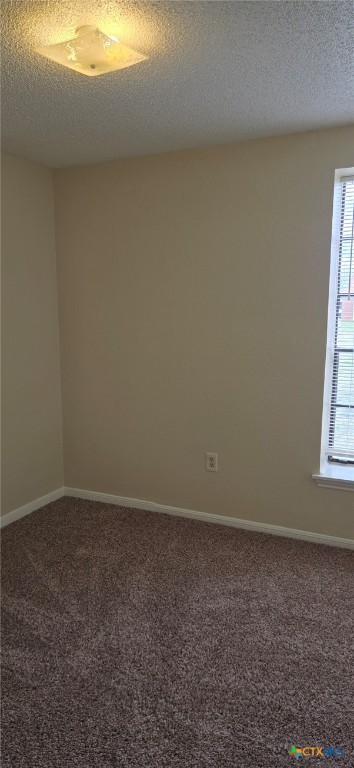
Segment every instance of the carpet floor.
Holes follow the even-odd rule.
[[[354,552],[161,515],[65,497],[4,529],[2,540],[2,768],[272,768],[297,765],[354,767],[353,655]],[[342,746],[344,758],[303,758],[297,761],[287,752],[291,746]]]

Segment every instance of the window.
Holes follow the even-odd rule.
[[[327,474],[335,476],[335,467],[348,467],[350,474],[344,475],[339,472],[338,476],[347,478],[354,482],[354,168],[336,173],[333,215],[331,266],[326,366],[322,434],[322,442],[321,471],[326,475],[326,467],[330,470]]]

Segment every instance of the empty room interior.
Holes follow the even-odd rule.
[[[149,2],[145,0],[2,0],[1,5],[1,276],[1,622],[2,768],[285,768],[294,765],[354,768],[354,690],[354,4],[346,0],[192,0]]]

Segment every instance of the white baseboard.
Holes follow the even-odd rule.
[[[112,504],[124,507],[162,513],[217,524],[285,537],[293,538],[305,541],[350,549],[354,549],[354,540],[341,538],[323,534],[298,530],[281,526],[257,522],[176,507],[168,506],[153,502],[74,488],[64,487],[65,496],[68,496]]]
[[[57,500],[66,494],[65,493],[63,486],[35,500],[0,517],[0,527],[2,528],[13,522],[50,503]]]
[[[64,496],[68,496],[116,505],[124,507],[162,513],[217,524],[285,537],[350,549],[354,549],[354,540],[342,538],[275,525],[246,520],[176,507],[164,505],[149,501],[74,488],[64,487],[51,492],[1,517],[0,524],[1,528]]]

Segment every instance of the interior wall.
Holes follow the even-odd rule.
[[[334,170],[354,165],[354,126],[199,150],[123,160],[103,165],[57,170],[54,175],[61,341],[64,426],[65,485],[344,537],[353,537],[353,494],[316,487],[310,475],[319,468]],[[204,452],[218,451],[219,473],[205,472]]]
[[[2,515],[12,511],[58,488],[63,485],[62,430],[55,244],[52,175],[51,171],[21,158],[2,153],[2,405]]]

